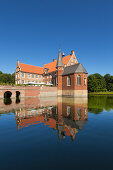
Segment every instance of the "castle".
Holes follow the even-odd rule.
[[[71,54],[67,56],[65,56],[61,54],[61,50],[59,50],[58,58],[57,60],[53,59],[53,62],[46,64],[42,67],[35,66],[21,63],[20,63],[18,59],[15,74],[15,83],[16,85],[21,84],[25,84],[42,85],[51,85],[57,86],[58,97],[59,96],[78,96],[82,95],[83,96],[87,96],[87,72],[80,62],[79,64],[75,55],[74,51],[71,51]]]

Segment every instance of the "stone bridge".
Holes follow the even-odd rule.
[[[8,86],[1,86],[0,84],[0,98],[8,97],[12,98],[21,97],[44,97],[57,96],[57,87],[52,87],[40,86],[42,87],[36,86],[12,86],[6,85]]]

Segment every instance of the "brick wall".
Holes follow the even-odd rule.
[[[87,74],[79,73],[81,74],[74,74],[70,75],[71,79],[71,86],[67,86],[67,77],[69,76],[63,76],[62,81],[62,89],[65,90],[87,90]],[[81,84],[79,87],[77,84],[77,76],[80,75],[81,77]],[[86,76],[86,85],[85,84],[84,80],[85,82],[84,78],[85,80],[85,78]]]
[[[12,94],[11,98],[16,98],[16,91],[19,91],[20,93],[20,97],[46,97],[57,96],[57,87],[49,87],[43,86],[45,87],[33,86],[0,86],[0,98],[4,98],[4,94],[6,91],[10,91]]]

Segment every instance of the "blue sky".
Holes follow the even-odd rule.
[[[0,0],[0,70],[9,73],[13,73],[15,70],[17,59],[24,63],[33,65],[42,66],[47,63],[51,62],[53,58],[57,58],[59,46],[66,55],[70,54],[70,50],[74,50],[78,61],[82,63],[88,72],[90,74],[95,73],[99,73],[103,75],[107,73],[113,74],[113,0]]]

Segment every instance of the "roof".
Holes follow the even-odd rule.
[[[56,60],[52,62],[44,65],[43,67],[46,68],[50,69],[48,71],[48,73],[49,73],[57,70],[56,69],[57,60]],[[71,57],[71,55],[67,55],[69,56],[66,56],[62,58],[63,64],[64,65],[68,63]]]
[[[54,60],[53,62],[46,64],[42,67],[35,66],[27,64],[21,63],[19,63],[19,65],[21,69],[22,72],[25,72],[39,74],[44,74],[44,68],[48,68],[48,72],[46,73],[50,73],[56,71],[57,60]],[[67,55],[69,56],[66,56],[62,58],[63,64],[63,65],[67,65],[67,64],[69,61],[71,57],[71,55]]]
[[[44,71],[43,67],[40,67],[27,64],[19,63],[21,70],[21,71],[30,73],[43,74],[44,72]]]
[[[57,62],[56,67],[63,67],[63,62],[61,52],[61,50],[59,50],[59,52]]]
[[[87,72],[84,67],[83,67],[81,63],[77,63],[77,64],[72,65],[64,68],[64,70],[63,75],[67,75],[77,73],[87,73]]]

